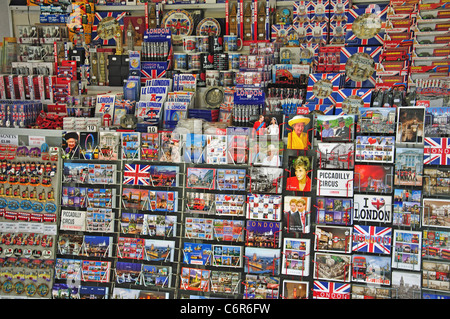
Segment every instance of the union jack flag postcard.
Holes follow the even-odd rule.
[[[391,254],[392,234],[392,228],[388,227],[369,226],[361,225],[355,225],[353,229],[353,241],[352,250],[355,252],[375,253],[386,254]]]
[[[134,185],[144,185],[149,186],[150,184],[150,173],[149,171],[151,166],[149,165],[133,164],[125,164],[124,171],[124,173],[123,184]]]
[[[450,158],[449,160],[450,153],[449,142],[449,138],[429,137],[424,138],[424,165],[450,165]]]
[[[313,299],[350,299],[350,289],[351,285],[349,284],[338,283],[325,281],[314,281],[313,290]]]

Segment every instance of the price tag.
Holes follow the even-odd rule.
[[[158,130],[156,126],[148,126],[147,128],[147,132],[150,133],[157,133]]]
[[[96,132],[97,130],[97,126],[92,124],[90,124],[86,126],[86,131],[91,132]]]

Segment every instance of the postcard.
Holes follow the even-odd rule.
[[[260,248],[254,247],[245,247],[245,260],[244,271],[247,273],[256,274],[260,274],[279,275],[280,253],[279,249]]]
[[[251,167],[249,174],[251,177],[248,183],[248,191],[252,193],[267,193],[280,194],[282,190],[283,180],[283,168],[261,167]]]
[[[289,196],[284,196],[283,221],[283,230],[288,233],[309,233],[311,223],[310,219],[311,215],[311,197]]]
[[[420,218],[421,206],[422,192],[421,190],[401,189],[396,188],[394,191],[393,219],[393,225],[400,226],[411,226],[415,227],[420,225]]]
[[[342,282],[350,282],[351,266],[351,256],[349,255],[336,254],[322,253],[315,253],[314,272],[314,279],[326,280],[330,280]]]
[[[411,144],[415,144],[415,145],[424,143],[424,130],[425,112],[425,108],[416,106],[414,107],[397,107],[397,117],[396,140],[397,143]]]
[[[282,216],[282,195],[257,194],[252,194],[247,196],[247,219],[255,219],[268,220],[279,221]]]
[[[315,247],[314,245],[316,251],[324,251],[342,253],[351,253],[352,237],[352,227],[334,226],[316,225],[315,232]]]
[[[266,221],[248,220],[246,224],[246,246],[249,247],[280,248],[281,237],[280,233],[281,229],[281,222]]]
[[[317,152],[316,156],[317,158],[318,167],[324,169],[353,169],[355,160],[355,147],[353,143],[333,143],[317,142]]]
[[[363,192],[386,193],[391,193],[393,184],[393,168],[390,166],[378,165],[374,165],[356,164],[354,170],[354,187],[356,192]]]
[[[316,211],[316,222],[319,224],[342,225],[352,225],[353,198],[344,198],[322,197],[317,197],[316,200],[317,204],[315,205]]]
[[[283,253],[281,275],[293,275],[305,277],[309,276],[310,254],[310,239],[290,238],[283,238]]]
[[[352,281],[362,283],[382,285],[391,285],[391,259],[390,257],[366,255],[352,255]]]
[[[421,267],[421,250],[422,234],[421,232],[401,230],[394,230],[393,242],[392,261],[392,268],[419,271]]]
[[[359,162],[391,163],[394,161],[395,137],[393,136],[357,136],[356,141],[355,160]]]
[[[395,170],[394,183],[395,185],[414,186],[422,186],[423,170],[424,149],[418,148],[397,148],[395,158]]]
[[[215,189],[216,169],[210,168],[187,167],[186,188],[211,189]]]

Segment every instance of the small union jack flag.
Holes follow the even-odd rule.
[[[367,226],[361,225],[355,225],[353,231],[353,246],[352,250],[355,252],[377,253],[386,254],[391,254],[392,228],[388,227]]]
[[[339,283],[323,281],[314,281],[313,296],[314,299],[350,299],[350,284]]]
[[[123,184],[140,185],[150,185],[150,172],[149,172],[151,165],[128,164],[126,164],[125,167],[124,173]]]
[[[448,147],[449,143],[448,142],[448,138],[424,138],[424,165],[450,165],[449,155],[450,157],[450,148]]]

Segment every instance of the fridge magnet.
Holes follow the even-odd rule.
[[[283,245],[283,253],[281,275],[293,275],[305,277],[309,276],[310,255],[310,239],[290,238],[284,238]]]
[[[326,280],[330,280],[342,282],[350,282],[351,266],[351,256],[349,255],[336,254],[320,253],[315,253],[314,270],[314,279]]]
[[[351,253],[352,237],[352,228],[350,227],[334,226],[316,225],[315,232],[315,251],[322,251],[342,253]]]
[[[377,256],[365,255],[352,255],[352,281],[362,283],[382,285],[391,285],[391,262],[390,257]]]
[[[401,230],[394,230],[393,242],[392,261],[392,268],[409,270],[416,271],[420,271],[421,266],[421,251],[422,233],[420,232]]]
[[[288,233],[309,233],[311,223],[310,219],[311,215],[311,197],[285,196],[284,195],[283,218],[283,230]]]
[[[317,197],[315,206],[316,210],[316,220],[317,224],[344,225],[352,225],[353,198],[343,198],[321,197]]]

